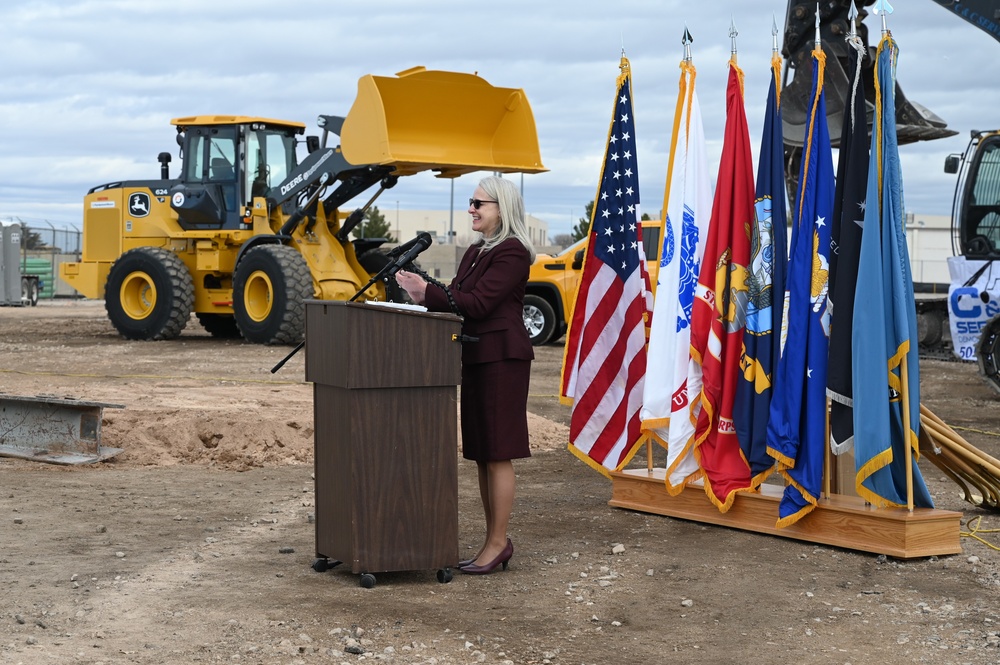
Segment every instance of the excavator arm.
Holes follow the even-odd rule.
[[[1000,42],[1000,2],[996,0],[932,0],[938,5],[985,32]]]
[[[782,51],[786,61],[782,97],[783,134],[786,146],[801,146],[805,130],[811,79],[810,59],[813,46],[817,3],[813,0],[789,0]],[[852,0],[829,0],[819,5],[821,39],[827,56],[824,86],[830,135],[835,147],[839,141],[851,76],[847,69],[849,47],[845,40],[849,32],[849,13]],[[949,137],[958,133],[947,128],[946,122],[922,105],[907,98],[897,82],[896,91],[896,119],[898,142],[902,144]],[[865,79],[869,108],[874,105],[873,65],[874,47],[869,44],[867,27],[862,21],[869,14],[865,8],[874,4],[875,0],[864,0],[864,6],[858,9],[857,32],[868,50],[862,62],[862,71]],[[997,5],[996,0],[979,0],[979,4]],[[955,4],[946,0],[934,0],[942,5]]]
[[[816,11],[818,6],[821,38],[826,58],[826,68],[824,86],[829,131],[834,147],[838,146],[850,89],[851,74],[848,70],[848,45],[845,40],[850,30],[849,17],[852,0],[827,0],[818,5],[814,0],[788,0],[782,52],[785,59],[782,88],[782,112],[787,186],[790,201],[794,197],[807,118],[811,80],[810,58],[814,43]],[[907,98],[897,80],[895,93],[897,140],[902,144],[946,138],[959,133],[948,128],[946,122],[921,104]],[[939,4],[998,38],[997,0],[979,0],[956,2],[952,0],[933,0]],[[856,29],[865,46],[865,54],[862,60],[862,74],[866,88],[869,128],[873,117],[874,101],[873,69],[875,49],[869,42],[867,26],[863,22],[875,0],[865,0],[858,9]]]

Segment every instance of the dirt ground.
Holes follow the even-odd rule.
[[[529,409],[534,457],[516,464],[519,491],[510,533],[516,548],[509,570],[480,578],[458,574],[449,584],[438,584],[434,570],[379,574],[375,589],[363,589],[349,570],[314,571],[312,385],[305,383],[302,353],[275,376],[268,371],[288,350],[209,338],[194,321],[175,342],[125,342],[114,333],[99,302],[46,302],[35,308],[0,309],[0,391],[17,395],[50,395],[125,405],[104,410],[103,444],[125,450],[110,462],[71,468],[0,457],[0,663],[150,664],[155,663],[539,663],[565,664],[646,663],[1000,663],[1000,553],[973,538],[962,538],[963,554],[906,561],[610,508],[610,482],[565,451],[569,410],[556,399],[562,348],[554,344],[537,350]],[[974,365],[931,361],[921,364],[923,402],[976,446],[1000,458],[999,397],[977,378]],[[482,521],[473,465],[459,460],[461,555],[480,542]],[[965,520],[981,516],[981,529],[1000,529],[1000,515],[972,507],[932,465],[920,462],[937,507],[963,512]],[[1000,533],[982,536],[997,546]]]

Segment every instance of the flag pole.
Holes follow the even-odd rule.
[[[728,35],[731,40],[731,62],[735,65],[737,62],[737,51],[736,38],[739,34],[735,24],[735,18],[733,14],[731,17],[731,24]]]
[[[830,500],[831,488],[831,466],[830,433],[831,429],[830,418],[830,398],[826,397],[824,415],[825,421],[823,480],[823,492],[826,500]],[[819,4],[817,3],[816,7],[814,33],[814,50],[822,53],[822,46],[820,28],[820,15]]]
[[[826,422],[825,426],[824,453],[824,477],[823,484],[824,498],[829,500],[831,495],[831,478],[832,474],[831,465],[831,454],[830,439],[831,435],[830,414],[830,398],[827,396],[825,415]]]
[[[906,471],[907,508],[909,512],[913,512],[914,508],[913,485],[912,452],[910,437],[912,433],[911,427],[908,382],[908,364],[905,354],[901,359],[901,384],[900,389],[902,402],[904,437],[904,460]]]
[[[900,377],[901,381],[900,392],[902,403],[902,416],[904,432],[904,455],[907,501],[908,512],[913,512],[914,508],[913,487],[912,448],[910,438],[912,431],[910,423],[909,385],[907,356],[903,355],[901,359],[900,370]],[[883,39],[889,33],[887,22],[887,14],[893,13],[893,8],[887,0],[876,0],[873,10],[881,19]]]

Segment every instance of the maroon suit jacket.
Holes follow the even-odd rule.
[[[481,244],[477,243],[467,250],[450,285],[451,294],[463,318],[463,335],[480,338],[478,342],[463,343],[463,363],[474,364],[510,359],[530,360],[534,358],[532,346],[523,322],[523,302],[530,265],[530,254],[517,238],[509,238],[489,251],[480,253]],[[425,294],[425,306],[432,311],[451,311],[447,296],[441,288],[429,284]]]

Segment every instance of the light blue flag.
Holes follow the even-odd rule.
[[[895,122],[895,62],[898,55],[897,45],[887,33],[878,46],[875,83],[877,101],[873,126],[866,208],[855,296],[852,353],[856,474],[856,489],[861,497],[876,506],[907,506],[905,445],[912,447],[913,498],[915,507],[934,507],[917,465],[920,407],[915,304],[903,223],[904,207]],[[904,403],[908,408],[909,421],[904,425]],[[902,379],[904,366],[908,375],[905,386]]]
[[[792,245],[787,275],[787,337],[779,363],[767,428],[768,453],[777,460],[779,470],[788,482],[779,506],[778,528],[792,525],[814,509],[821,491],[826,441],[826,392],[829,331],[828,288],[830,242],[835,183],[832,155],[822,86],[825,58],[821,50],[813,51],[813,78],[810,110],[803,150],[802,165],[793,216]]]

